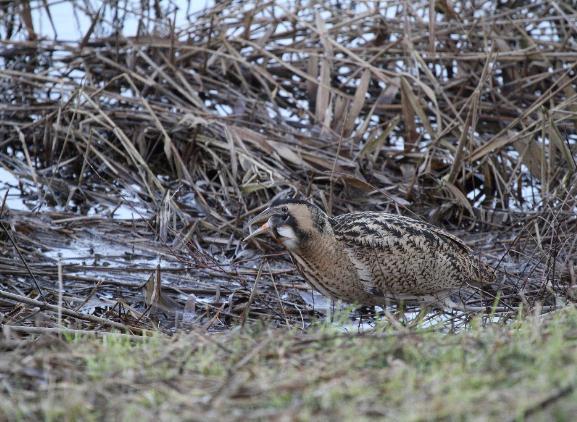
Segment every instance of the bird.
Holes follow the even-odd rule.
[[[474,256],[472,249],[457,237],[427,222],[390,213],[369,211],[354,212],[330,217],[318,206],[308,201],[297,199],[276,199],[266,209],[248,222],[249,229],[257,223],[264,223],[245,238],[245,242],[264,234],[268,234],[286,249],[303,278],[318,291],[331,299],[366,306],[381,306],[391,303],[414,303],[420,305],[442,302],[446,306],[451,308],[460,307],[449,296],[464,287],[483,289],[495,281],[495,274],[491,267]]]

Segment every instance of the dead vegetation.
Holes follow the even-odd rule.
[[[170,337],[159,335],[130,338],[125,335],[108,333],[101,339],[90,333],[40,336],[32,338],[0,342],[0,378],[3,392],[0,396],[0,416],[7,420],[170,420],[363,420],[367,419],[416,421],[446,419],[481,420],[572,420],[577,408],[577,312],[573,306],[547,315],[522,317],[510,324],[495,324],[483,327],[477,318],[470,329],[448,336],[435,329],[399,330],[382,319],[371,333],[343,332],[332,324],[321,324],[307,331],[273,329],[259,324],[211,336],[199,328]]]
[[[4,197],[0,219],[0,312],[2,323],[22,332],[33,327],[60,327],[61,331],[119,329],[137,334],[156,329],[167,313],[171,323],[159,325],[165,330],[192,325],[214,330],[264,318],[277,325],[306,327],[315,311],[298,292],[309,291],[279,250],[264,242],[259,252],[241,242],[245,220],[275,196],[298,194],[312,199],[333,214],[360,209],[382,210],[430,220],[460,235],[499,271],[501,314],[515,316],[519,308],[552,310],[576,299],[577,183],[575,156],[577,152],[576,12],[567,3],[521,1],[512,6],[490,2],[434,2],[341,1],[311,2],[222,2],[176,25],[175,3],[158,4],[149,10],[115,9],[116,2],[101,2],[101,9],[90,9],[90,2],[65,2],[75,13],[90,18],[82,37],[70,41],[40,33],[32,18],[41,12],[59,32],[49,13],[51,2],[4,2],[1,7],[0,94],[0,164],[19,181]],[[453,328],[468,323],[466,314],[447,318]],[[121,27],[135,21],[139,32],[126,35]],[[28,208],[16,209],[9,204],[21,196]],[[491,307],[493,296],[483,302]]]

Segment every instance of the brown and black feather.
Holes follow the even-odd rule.
[[[266,212],[275,214],[271,221],[273,236],[287,248],[298,270],[309,283],[322,293],[333,298],[366,305],[382,304],[388,300],[431,300],[467,286],[486,286],[494,281],[494,272],[472,254],[472,250],[458,238],[431,224],[406,217],[380,212],[356,212],[330,218],[318,207],[305,201],[283,200],[272,203]],[[288,233],[289,243],[281,233]]]

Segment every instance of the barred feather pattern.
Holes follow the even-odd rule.
[[[374,212],[357,212],[330,218],[331,233],[312,237],[297,250],[291,252],[295,264],[306,280],[322,293],[331,297],[351,302],[373,305],[381,304],[387,299],[395,300],[434,299],[466,286],[481,286],[494,281],[494,272],[472,254],[472,250],[458,238],[430,224],[406,217]]]

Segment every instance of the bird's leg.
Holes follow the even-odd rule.
[[[331,301],[327,311],[326,317],[326,321],[332,323],[336,322],[335,321],[335,314],[342,309],[342,300],[338,299],[336,300],[332,298],[329,300]]]
[[[397,318],[390,310],[390,300],[387,298],[385,298],[385,303],[384,308],[383,306],[385,316],[392,326],[401,331],[405,330],[405,327],[401,324]]]
[[[417,328],[422,322],[426,316],[429,312],[429,308],[427,304],[420,304],[419,307],[419,312],[417,316],[410,322],[409,327],[412,328]]]
[[[361,332],[361,328],[364,323],[371,323],[371,322],[375,325],[377,318],[378,314],[375,306],[362,306],[358,308],[357,307],[356,312],[358,312],[359,317],[358,328],[359,333]]]
[[[335,303],[334,299],[331,298],[330,300],[330,304],[328,307],[327,312],[325,317],[325,321],[329,323],[333,323],[334,313],[334,307]]]
[[[406,305],[405,301],[400,301],[398,305],[398,309],[399,319],[404,326],[407,326],[406,309]]]

